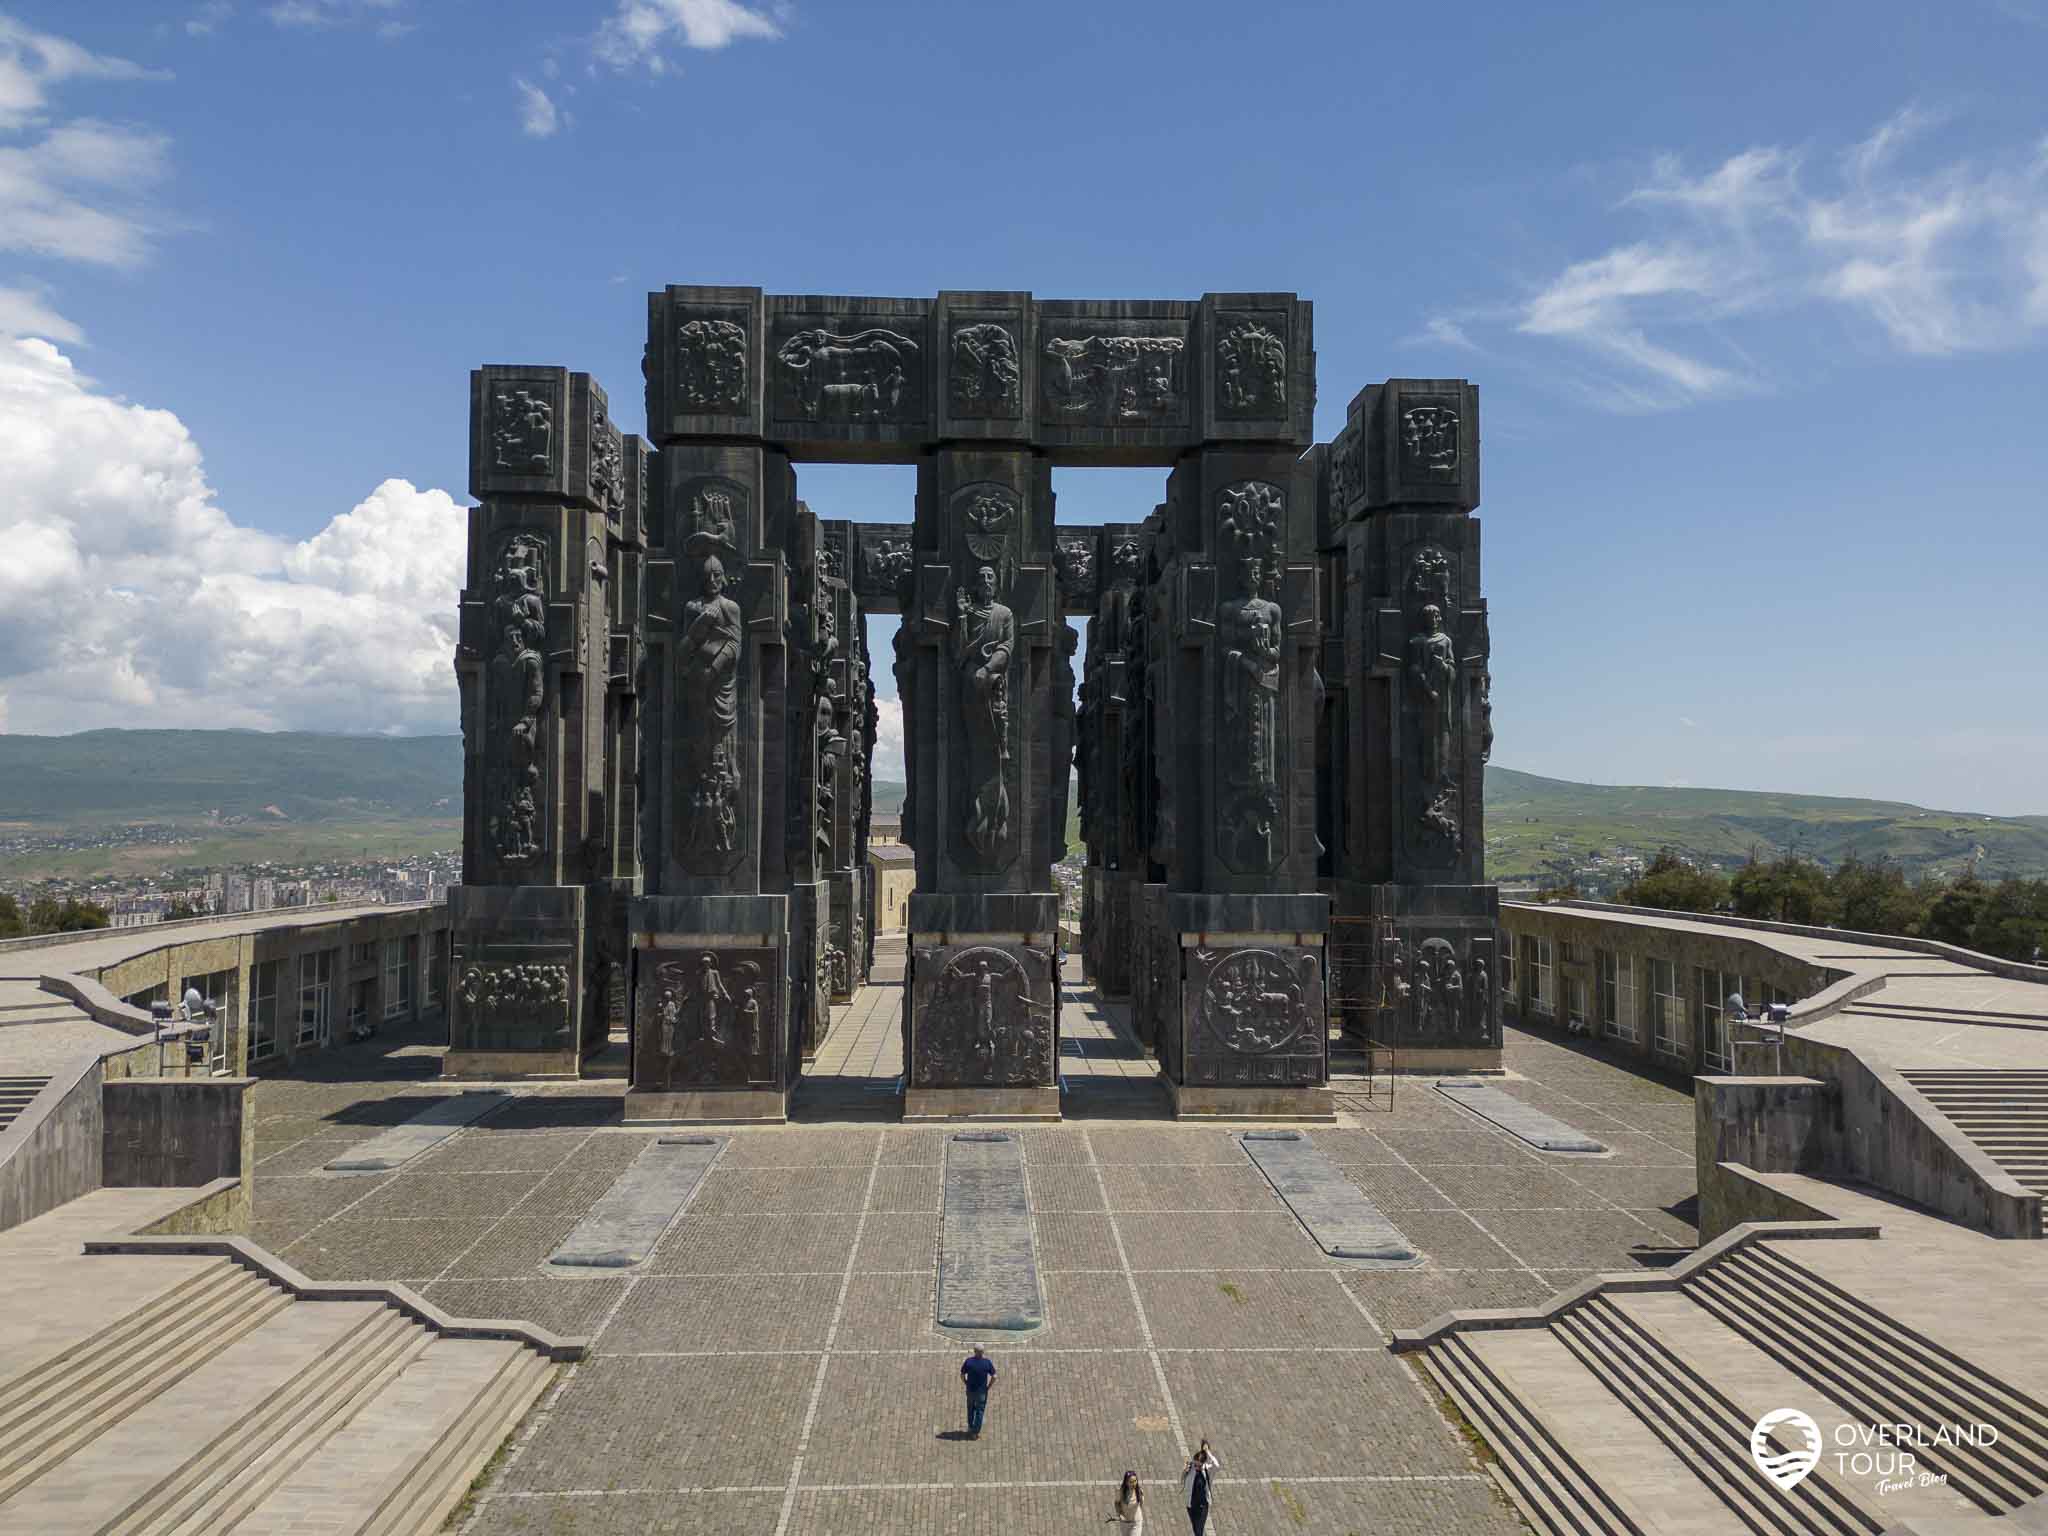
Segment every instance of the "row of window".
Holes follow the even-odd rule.
[[[301,954],[296,960],[280,958],[253,966],[249,1018],[251,1062],[270,1058],[278,1052],[282,1026],[281,1000],[288,1005],[295,992],[297,1011],[295,1040],[298,1047],[323,1046],[332,1039],[339,948]],[[429,939],[428,961],[422,973],[419,963],[419,936],[409,935],[383,942],[383,1014],[386,1019],[408,1016],[414,1009],[414,987],[419,986],[419,1006],[430,1007],[439,1002],[446,983],[446,941]],[[365,978],[350,986],[347,1024],[352,1028],[368,1024],[375,982]],[[352,946],[353,963],[367,963],[374,956],[374,944]]]
[[[1689,1063],[1696,1029],[1704,1064],[1712,1070],[1732,1071],[1732,1044],[1725,1000],[1738,991],[1751,1015],[1774,1003],[1792,1001],[1789,994],[1756,978],[1701,965],[1693,967],[1694,987],[1690,1003],[1682,985],[1680,966],[1665,958],[1643,957],[1639,981],[1637,957],[1597,948],[1592,951],[1595,995],[1592,1002],[1602,1034],[1630,1044],[1640,1044],[1645,1013],[1654,1054]],[[1508,945],[1502,983],[1508,997],[1518,997],[1523,971],[1527,978],[1526,1005],[1532,1017],[1555,1019],[1558,1012],[1557,965],[1583,959],[1568,941],[1558,945],[1562,957],[1554,961],[1552,940],[1525,934],[1518,945]],[[1565,976],[1562,1003],[1566,1022],[1583,1027],[1589,1024],[1583,985],[1576,977]]]

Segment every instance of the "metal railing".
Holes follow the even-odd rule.
[[[1384,1100],[1390,1110],[1398,1073],[1398,1051],[1391,1038],[1395,1007],[1405,998],[1405,987],[1390,961],[1396,940],[1391,919],[1362,917],[1333,917],[1326,947],[1326,990],[1330,1028],[1348,1049],[1364,1057],[1364,1098],[1381,1098],[1380,1077],[1385,1075]]]

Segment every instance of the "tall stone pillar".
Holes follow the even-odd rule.
[[[640,750],[639,686],[645,589],[646,529],[655,461],[643,439],[629,435],[623,437],[624,492],[617,518],[608,520],[604,566],[608,624],[604,762],[602,843],[594,859],[599,868],[591,883],[588,900],[590,991],[602,1000],[602,1032],[627,1032],[631,991],[630,906],[641,893],[639,780]],[[594,1044],[599,1031],[586,1031]]]
[[[912,597],[906,608],[906,719],[913,799],[904,830],[916,853],[917,887],[910,904],[910,958],[906,989],[906,1119],[980,1113],[1057,1117],[1058,988],[1055,975],[1058,903],[1051,872],[1055,841],[1053,775],[1060,774],[1052,702],[1059,621],[1052,550],[1050,464],[1025,448],[948,445],[919,458]]]
[[[1396,380],[1364,389],[1351,404],[1347,426],[1328,451],[1329,522],[1342,527],[1344,563],[1345,806],[1332,886],[1341,915],[1366,918],[1372,950],[1368,987],[1372,1033],[1398,1048],[1403,1067],[1497,1067],[1500,1061],[1498,892],[1484,876],[1484,766],[1491,749],[1488,630],[1480,558],[1478,391],[1463,380]]]
[[[1136,834],[1135,816],[1129,813],[1125,757],[1129,636],[1138,631],[1142,598],[1136,593],[1141,561],[1137,524],[1104,525],[1096,558],[1095,604],[1087,622],[1088,646],[1079,722],[1083,839],[1089,851],[1084,877],[1083,930],[1087,973],[1101,994],[1114,999],[1132,992],[1134,891],[1143,879],[1145,854]]]
[[[1166,929],[1178,950],[1151,1005],[1163,1072],[1179,1117],[1329,1117],[1324,955],[1329,903],[1317,887],[1315,756],[1321,628],[1316,576],[1314,475],[1302,459],[1314,397],[1309,305],[1275,295],[1210,295],[1203,300],[1197,335],[1208,365],[1202,397],[1205,445],[1183,457],[1169,481],[1169,506],[1159,538],[1147,652],[1159,800],[1153,815],[1153,861],[1164,868]]]
[[[792,908],[792,780],[802,759],[788,739],[811,681],[792,626],[790,568],[798,506],[789,458],[762,435],[760,292],[754,289],[672,288],[651,296],[646,364],[650,431],[659,439],[660,490],[648,532],[641,700],[641,847],[645,893],[631,903],[634,979],[634,1061],[625,1114],[639,1120],[781,1120],[799,1065],[817,967]]]
[[[606,1027],[604,984],[591,928],[593,897],[616,873],[610,846],[614,548],[627,544],[643,446],[624,440],[610,419],[605,394],[587,374],[541,366],[491,365],[471,377],[471,493],[467,585],[462,595],[456,661],[465,742],[464,879],[450,894],[454,958],[446,1074],[575,1076],[586,1051],[603,1043]]]
[[[831,662],[830,693],[833,732],[843,747],[832,767],[826,814],[826,842],[821,845],[829,906],[826,959],[831,1001],[846,1003],[866,980],[869,968],[865,854],[868,778],[867,716],[871,701],[865,624],[850,576],[853,524],[841,521],[820,522],[822,593],[830,600],[838,649]]]

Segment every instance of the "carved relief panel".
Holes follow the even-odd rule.
[[[1288,413],[1288,317],[1284,311],[1217,311],[1214,322],[1214,377],[1217,414],[1232,419],[1279,420]]]
[[[980,1086],[1047,1086],[1055,1080],[1054,1006],[1051,953],[1029,945],[920,946],[915,955],[916,990],[913,1006],[911,1081],[917,1087]]]
[[[871,301],[862,309],[850,312],[784,309],[773,312],[767,359],[770,417],[800,434],[810,430],[825,438],[866,435],[857,429],[898,428],[918,426],[929,420],[928,381],[933,367],[929,349],[928,305],[915,304],[899,312],[886,301]]]
[[[780,963],[775,949],[640,950],[635,1080],[638,1087],[668,1091],[775,1083],[778,1034],[777,998]]]
[[[487,602],[489,651],[484,658],[483,831],[486,848],[504,883],[518,883],[540,864],[548,845],[551,818],[549,727],[551,680],[548,664],[548,580],[552,562],[548,536],[533,530],[515,530],[498,536],[490,560]]]
[[[1244,872],[1271,870],[1286,853],[1288,837],[1285,800],[1288,748],[1281,665],[1284,619],[1279,602],[1286,492],[1268,481],[1246,480],[1222,488],[1217,505],[1218,600],[1214,620],[1219,669],[1215,748],[1219,855],[1229,867]]]
[[[1434,929],[1406,925],[1391,941],[1395,980],[1386,1003],[1400,1043],[1420,1048],[1497,1047],[1499,1043],[1498,1001],[1494,971],[1496,946],[1493,928],[1476,931],[1469,926]]]
[[[459,1037],[466,1050],[563,1050],[571,1045],[571,966],[563,960],[505,958],[471,959],[459,965],[453,989],[461,1016]]]
[[[1038,357],[1041,421],[1045,426],[1072,425],[1109,427],[1184,426],[1188,420],[1187,323],[1183,320],[1060,318],[1041,313]]]
[[[965,847],[984,864],[1006,864],[1014,857],[1021,816],[1022,779],[1017,748],[1023,725],[1011,706],[1024,678],[1016,614],[1010,602],[1017,580],[1025,530],[1023,499],[1010,487],[991,480],[959,486],[947,500],[947,517],[959,550],[948,605],[947,659],[952,671],[962,750],[949,767]]]
[[[1324,1079],[1327,1025],[1321,950],[1306,947],[1274,946],[1225,949],[1196,948],[1187,953],[1185,1082],[1224,1085],[1300,1085],[1320,1082]]]
[[[675,775],[673,822],[676,860],[696,875],[720,873],[733,867],[741,857],[741,790],[745,744],[740,740],[741,684],[745,623],[736,592],[741,574],[741,531],[751,520],[751,500],[745,487],[725,477],[703,476],[675,487],[682,554],[675,567],[674,635],[669,657],[674,706],[670,727]]]

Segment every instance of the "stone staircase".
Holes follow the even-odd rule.
[[[0,1076],[0,1131],[7,1129],[30,1105],[50,1080],[49,1076]]]
[[[2048,1070],[1908,1070],[1902,1074],[1942,1115],[2025,1188],[2048,1196]]]
[[[381,1299],[304,1300],[228,1258],[214,1258],[156,1297],[0,1385],[0,1530],[126,1536],[277,1536],[316,1529],[337,1536],[403,1536],[437,1530],[487,1461],[552,1379],[556,1364],[543,1353],[511,1339],[446,1337]]]
[[[1569,1536],[1876,1536],[1911,1521],[1942,1524],[2014,1512],[2048,1490],[2048,1406],[1810,1271],[1797,1260],[1805,1241],[1756,1241],[1718,1245],[1667,1278],[1607,1276],[1534,1312],[1446,1320],[1398,1340],[1487,1443],[1497,1477],[1537,1531]],[[1787,1493],[1768,1480],[1751,1459],[1751,1430],[1766,1413],[1784,1406],[1804,1410],[1822,1429],[1821,1465]],[[1859,1440],[1868,1424],[1991,1425],[1998,1431],[1992,1444],[1921,1445],[1902,1488],[1895,1449]],[[1837,1461],[1844,1449],[1873,1452],[1867,1463]],[[1921,1470],[1946,1479],[1923,1488],[1911,1474]]]

